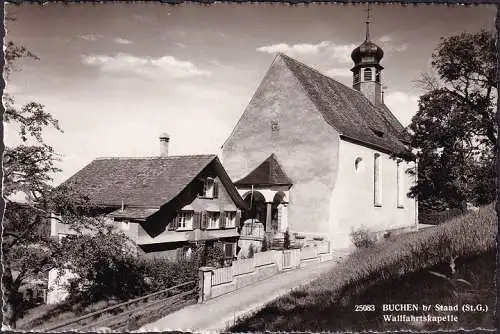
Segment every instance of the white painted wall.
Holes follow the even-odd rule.
[[[402,199],[403,207],[398,207],[397,177],[397,161],[385,153],[366,147],[341,140],[339,147],[338,161],[339,165],[337,181],[330,200],[330,216],[329,233],[333,248],[342,248],[351,246],[350,234],[353,229],[357,229],[364,225],[371,230],[376,231],[416,226],[417,222],[416,211],[416,201],[406,196],[415,178],[407,173],[402,173],[404,195]],[[380,154],[381,166],[382,205],[378,207],[374,205],[374,153]],[[405,169],[414,167],[414,163],[403,161],[401,166]],[[354,164],[357,158],[362,158],[357,171]]]

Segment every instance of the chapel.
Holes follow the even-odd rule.
[[[250,209],[241,219],[256,219],[265,226],[265,231],[276,239],[282,238],[287,229],[292,238],[306,244],[326,240],[335,248],[352,246],[350,234],[354,231],[365,228],[379,235],[392,231],[416,228],[417,221],[417,201],[407,195],[415,180],[411,170],[416,168],[416,163],[409,158],[410,138],[404,127],[384,103],[382,86],[384,67],[380,64],[385,52],[370,39],[370,20],[368,15],[365,40],[352,51],[352,88],[347,86],[311,67],[282,53],[277,54],[245,110],[222,147],[221,160],[227,172]]]

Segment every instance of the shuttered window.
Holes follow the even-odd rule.
[[[364,81],[370,81],[374,80],[372,78],[372,70],[371,68],[367,68],[365,69],[364,70],[364,77],[363,75]]]
[[[228,228],[232,228],[236,226],[235,224],[236,220],[236,212],[234,211],[229,211],[225,212],[225,227]]]
[[[193,228],[193,212],[189,211],[180,211],[179,213],[178,211],[177,225],[177,229],[182,230],[192,230]]]
[[[208,229],[218,229],[219,227],[220,217],[220,213],[218,212],[207,212],[208,225],[207,226]]]
[[[217,198],[218,196],[218,184],[214,178],[206,178],[204,182],[203,191],[201,196],[207,198]]]

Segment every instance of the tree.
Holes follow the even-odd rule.
[[[496,178],[495,163],[497,132],[495,117],[497,89],[496,35],[492,32],[483,31],[476,33],[464,33],[442,39],[432,56],[432,65],[436,75],[424,74],[417,84],[426,91],[419,99],[419,109],[408,128],[412,134],[412,147],[416,149],[419,164],[418,171],[418,184],[411,189],[410,196],[417,196],[422,211],[452,208],[465,208],[467,202],[480,206],[495,200]]]
[[[20,289],[24,283],[39,277],[57,264],[56,260],[61,253],[61,247],[57,241],[50,238],[50,219],[57,219],[71,225],[77,232],[83,228],[98,227],[94,219],[81,216],[88,210],[88,199],[66,187],[52,188],[52,175],[60,170],[55,165],[59,158],[51,146],[44,142],[42,134],[45,129],[49,127],[62,131],[57,120],[51,114],[46,112],[42,104],[32,101],[20,107],[17,106],[12,96],[5,94],[4,99],[4,121],[10,126],[17,129],[20,144],[4,148],[3,173],[3,195],[5,199],[4,216],[2,235],[2,289],[3,293],[2,304],[2,324],[15,329],[16,321],[23,312],[23,302]],[[23,47],[19,47],[8,41],[5,50],[5,62],[4,73],[7,80],[11,74],[15,69],[15,61],[26,57],[37,60],[38,58]],[[53,212],[65,213],[63,218],[51,217]],[[16,194],[24,194],[26,201],[16,200]]]

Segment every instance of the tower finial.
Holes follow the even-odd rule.
[[[366,26],[366,35],[365,40],[368,41],[370,40],[369,27],[370,22],[371,24],[371,19],[370,15],[371,11],[371,5],[369,2],[368,7],[366,10],[367,14],[366,22],[365,20]]]

